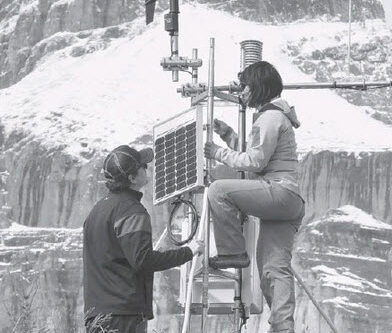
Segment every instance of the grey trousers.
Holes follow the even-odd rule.
[[[269,332],[294,332],[294,320],[295,300],[293,275],[291,271],[291,262],[294,237],[301,223],[304,213],[304,203],[301,197],[293,192],[272,181],[231,179],[227,180],[218,180],[212,183],[209,189],[208,196],[213,221],[214,233],[218,254],[238,254],[246,252],[245,239],[243,235],[239,218],[239,212],[261,218],[260,232],[257,247],[257,261],[263,294],[271,310],[269,321],[271,327]]]

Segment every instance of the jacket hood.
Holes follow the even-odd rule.
[[[283,114],[288,118],[293,126],[293,127],[298,128],[300,125],[294,106],[289,106],[289,105],[286,100],[285,100],[281,98],[276,98],[278,99],[275,99],[270,102],[279,108],[282,109]]]

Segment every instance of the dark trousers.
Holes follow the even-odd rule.
[[[261,218],[260,232],[257,250],[257,261],[263,294],[271,310],[269,321],[271,325],[270,332],[294,332],[294,312],[295,306],[294,283],[293,275],[291,271],[291,261],[294,236],[300,225],[304,214],[304,203],[300,196],[276,183],[262,180],[218,180],[211,184],[208,194],[209,201],[214,224],[214,233],[218,254],[239,254],[245,252],[245,239],[242,233],[239,217],[239,212]]]
[[[100,316],[88,319],[86,323],[86,333],[103,333],[101,332],[110,333],[147,333],[147,322],[143,320],[142,315],[100,315]]]

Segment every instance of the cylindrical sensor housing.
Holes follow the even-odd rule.
[[[255,40],[245,40],[240,43],[241,49],[241,71],[242,71],[248,66],[252,64],[262,60],[262,56],[263,44],[261,41]]]

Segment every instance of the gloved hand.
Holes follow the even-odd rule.
[[[220,137],[224,136],[231,130],[232,130],[230,126],[229,126],[224,122],[220,120],[216,119],[214,119],[213,129],[215,133],[217,133]]]
[[[209,159],[215,159],[215,157],[216,151],[221,147],[212,142],[206,142],[205,146],[204,147],[204,156]]]
[[[188,246],[191,250],[194,256],[202,254],[204,251],[204,242],[199,240],[192,240],[188,245]]]

